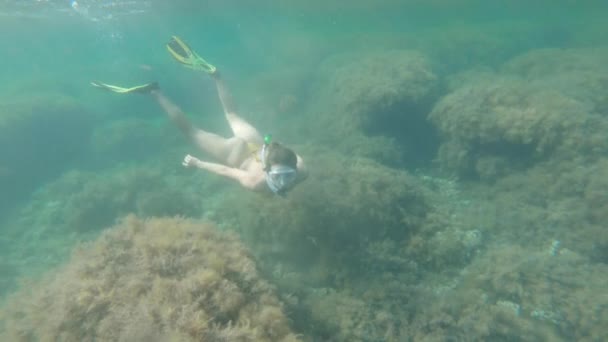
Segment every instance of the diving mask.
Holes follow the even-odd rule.
[[[273,165],[270,169],[266,174],[266,182],[269,187],[274,193],[279,194],[288,189],[290,185],[294,183],[297,177],[297,171],[293,168],[288,166],[282,165]]]

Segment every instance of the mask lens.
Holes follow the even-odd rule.
[[[282,168],[277,170],[273,170],[268,173],[268,175],[271,179],[272,182],[281,187],[285,186],[293,182],[296,178],[296,173],[294,169],[288,168]]]
[[[279,173],[270,173],[269,175],[271,179],[274,183],[279,184],[282,178],[282,175]]]

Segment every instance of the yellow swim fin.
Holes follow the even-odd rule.
[[[180,38],[176,36],[172,36],[171,40],[166,44],[167,49],[173,58],[180,63],[186,67],[196,70],[205,72],[209,74],[214,74],[217,68],[206,61],[202,58],[195,52],[184,42]]]
[[[97,81],[92,81],[91,84],[95,87],[110,91],[115,93],[126,94],[133,93],[137,93],[146,94],[151,92],[151,91],[160,89],[160,88],[157,82],[153,82],[128,88],[121,87],[112,85]]]

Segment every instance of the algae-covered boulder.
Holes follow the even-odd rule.
[[[465,176],[471,176],[492,179],[505,174],[514,169],[521,169],[550,156],[555,155],[556,150],[579,149],[585,145],[585,130],[594,119],[589,115],[591,110],[590,106],[550,87],[535,86],[520,78],[497,75],[492,78],[483,77],[462,85],[439,101],[429,116],[441,133],[443,140],[439,153],[439,160],[444,169]]]
[[[372,110],[385,108],[400,104],[410,106],[423,105],[428,101],[429,97],[436,96],[438,80],[432,69],[430,61],[422,54],[416,51],[400,50],[363,54],[348,54],[335,56],[327,60],[320,68],[319,72],[326,77],[327,84],[325,90],[336,108],[350,112],[345,114],[351,116],[350,124],[366,126],[374,121]]]
[[[81,246],[67,264],[35,284],[23,289],[10,300],[5,311],[4,341],[10,341],[288,341],[297,341],[289,326],[287,318],[272,286],[262,279],[250,254],[235,236],[219,232],[210,224],[177,218],[157,218],[145,220],[128,217],[118,225],[108,230],[95,242]]]
[[[604,291],[608,270],[605,264],[591,264],[588,260],[565,248],[549,243],[543,249],[527,249],[514,245],[495,245],[462,272],[462,278],[454,289],[444,292],[417,315],[415,319],[416,331],[413,340],[430,340],[463,339],[467,340],[576,341],[581,340],[602,341],[608,338],[605,322],[608,314],[608,298]]]
[[[428,58],[419,52],[406,50],[359,53],[347,53],[328,58],[318,69],[317,84],[312,92],[317,105],[309,110],[311,116],[306,119],[315,121],[320,140],[346,151],[396,165],[403,159],[414,162],[428,151],[421,151],[422,146],[433,146],[434,133],[425,119],[428,108],[438,95],[439,89],[439,81]]]
[[[421,225],[430,209],[426,190],[406,171],[392,169],[366,158],[346,157],[326,151],[317,150],[313,153],[316,157],[308,163],[313,171],[306,181],[295,189],[284,199],[277,198],[265,200],[257,194],[243,194],[227,197],[224,203],[219,205],[218,214],[225,218],[230,217],[231,225],[240,230],[251,247],[262,259],[276,265],[273,261],[280,260],[286,268],[314,268],[308,281],[323,283],[339,283],[347,276],[357,277],[368,256],[367,247],[377,241],[392,240],[398,245],[406,241]]]
[[[606,139],[608,100],[604,90],[608,80],[608,73],[604,71],[601,50],[560,50],[548,49],[533,51],[517,57],[505,64],[499,73],[469,73],[465,76],[456,76],[450,93],[445,96],[434,106],[429,118],[438,129],[443,139],[438,156],[441,166],[448,171],[462,176],[494,180],[514,170],[521,170],[548,159],[566,160],[585,155],[593,159],[608,152]]]
[[[536,246],[547,243],[551,239],[556,239],[577,253],[596,262],[608,263],[608,234],[604,234],[608,217],[608,158],[601,158],[596,161],[588,161],[584,159],[573,159],[569,161],[553,160],[541,163],[525,171],[508,175],[498,180],[490,187],[478,187],[476,197],[483,198],[488,207],[478,212],[489,218],[493,217],[491,224],[484,225],[492,231],[488,233],[498,240],[514,240],[525,246]]]
[[[23,95],[16,93],[9,97],[0,99],[0,187],[2,191],[0,198],[0,208],[26,195],[43,181],[49,179],[67,168],[67,164],[73,161],[82,154],[93,126],[93,120],[91,114],[72,98],[58,93],[44,93]]]
[[[516,57],[508,62],[501,68],[501,73],[514,74],[524,78],[527,82],[538,83],[543,86],[558,90],[570,97],[590,105],[592,111],[608,116],[608,96],[605,91],[608,86],[608,68],[606,68],[606,60],[608,60],[608,48],[589,48],[587,49],[542,49],[532,50]]]
[[[311,317],[315,322],[315,331],[321,340],[326,336],[332,336],[327,340],[336,341],[407,341],[407,318],[403,311],[396,315],[389,310],[385,310],[379,302],[371,303],[368,299],[347,291],[329,289],[324,293],[312,294],[304,303],[310,307]],[[394,305],[400,308],[406,309],[399,305]]]

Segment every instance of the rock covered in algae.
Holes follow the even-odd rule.
[[[517,57],[505,64],[498,73],[470,73],[465,77],[455,77],[460,81],[434,107],[429,117],[444,138],[437,158],[444,169],[462,176],[494,180],[515,170],[522,170],[548,159],[567,160],[581,155],[596,156],[604,155],[608,149],[604,133],[608,127],[608,106],[603,85],[608,81],[608,73],[604,72],[602,60],[594,55],[595,50],[536,50]]]
[[[290,329],[280,301],[276,297],[273,287],[261,278],[247,249],[233,236],[216,231],[212,225],[180,218],[156,218],[144,220],[128,216],[118,225],[108,230],[96,241],[77,249],[69,263],[32,286],[23,289],[10,299],[5,310],[5,327],[2,340],[9,341],[278,341],[297,341]]]
[[[260,196],[239,194],[238,198],[227,197],[228,201],[220,206],[219,212],[224,218],[230,215],[231,225],[242,231],[244,238],[263,262],[280,260],[287,267],[297,265],[299,269],[304,265],[316,269],[314,276],[310,276],[306,281],[323,283],[339,282],[338,278],[357,277],[368,255],[366,246],[389,238],[397,244],[407,240],[423,223],[427,214],[430,210],[428,192],[412,175],[402,170],[393,169],[365,158],[347,158],[339,154],[319,149],[307,151],[316,158],[310,165],[314,171],[306,182],[289,193],[285,200],[272,200],[260,201]],[[241,209],[235,212],[232,208],[236,205]]]
[[[590,121],[588,114],[591,109],[588,105],[554,89],[534,86],[519,77],[497,76],[491,79],[476,80],[468,84],[463,85],[439,101],[430,115],[430,119],[435,123],[444,139],[439,151],[439,160],[443,168],[460,175],[492,179],[506,174],[509,170],[526,168],[543,159],[562,155],[571,155],[570,151],[584,148],[583,134]]]
[[[604,48],[570,49],[556,49],[549,48],[532,50],[522,54],[510,60],[501,68],[501,72],[513,74],[523,77],[529,82],[539,82],[543,85],[559,90],[571,97],[589,104],[597,112],[608,115],[608,97],[605,90],[608,83],[608,71],[605,67],[605,62],[608,57],[608,49]]]
[[[425,117],[430,105],[439,95],[439,80],[429,59],[422,53],[411,50],[390,50],[359,53],[345,53],[330,57],[319,66],[317,74],[317,82],[312,92],[316,103],[315,108],[310,108],[307,120],[315,122],[318,126],[315,130],[322,132],[317,139],[353,154],[370,157],[383,162],[390,161],[395,165],[395,159],[407,154],[408,149],[415,151],[421,148],[420,140],[423,135],[432,135]]]
[[[487,252],[464,269],[457,285],[434,300],[418,314],[415,320],[416,330],[412,340],[536,341],[604,341],[608,336],[605,323],[608,312],[608,298],[604,291],[607,268],[605,264],[593,263],[553,241],[548,241],[544,248],[535,250],[523,248],[516,245],[493,245]]]

